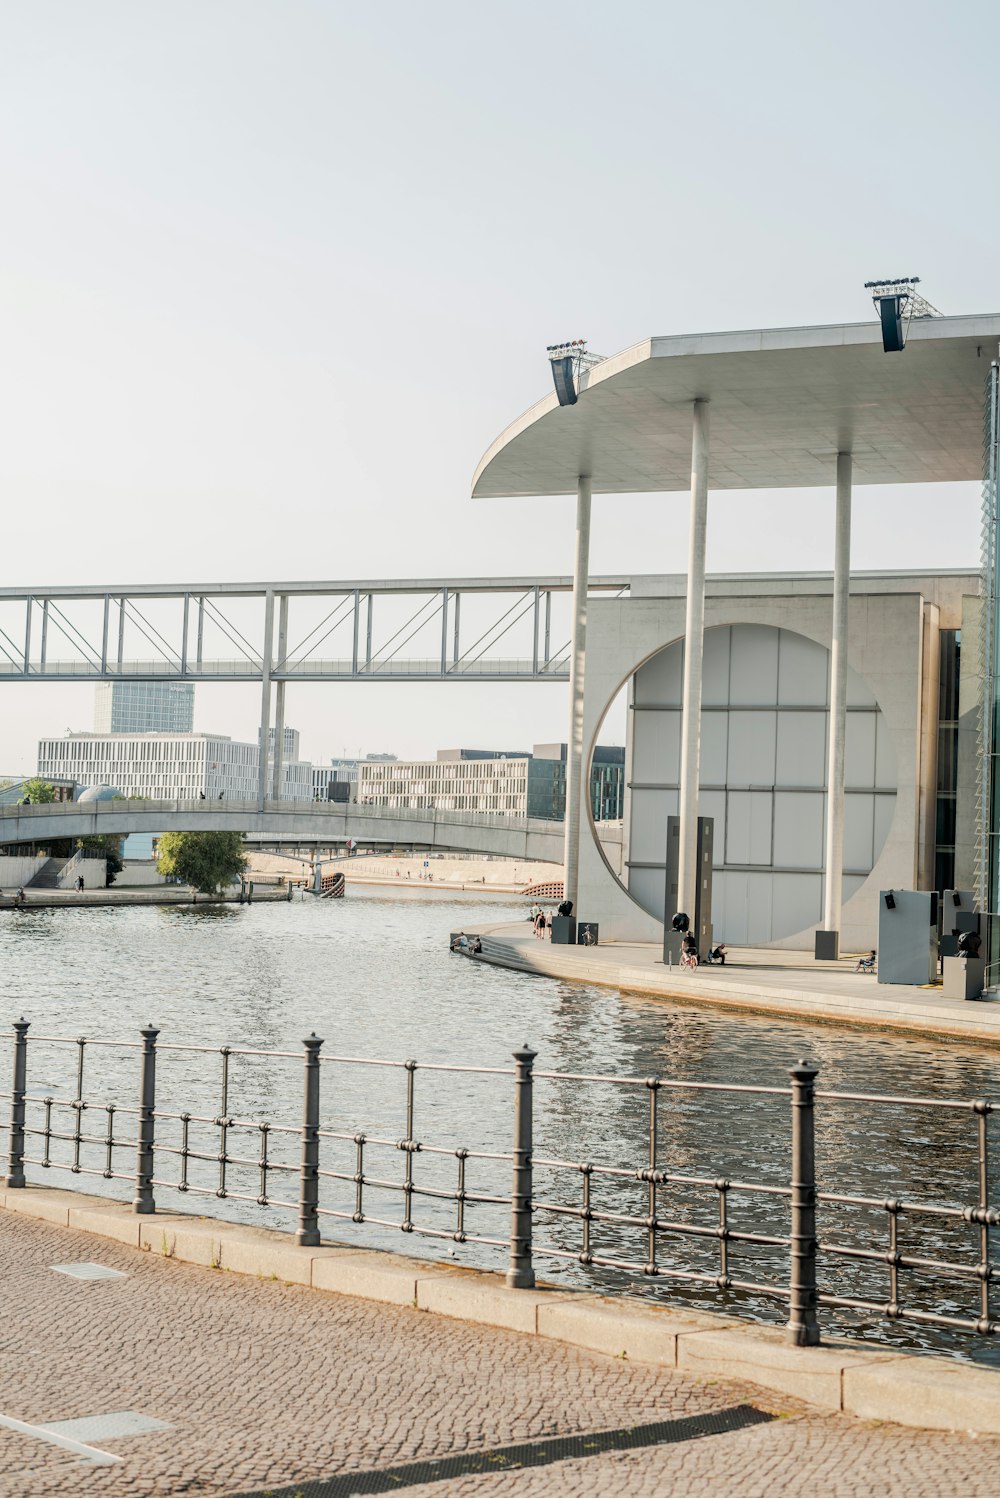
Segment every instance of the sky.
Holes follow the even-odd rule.
[[[572,336],[609,355],[648,335],[859,320],[874,316],[862,283],[877,276],[919,275],[929,300],[951,314],[995,311],[1000,205],[991,111],[1000,28],[996,4],[702,0],[702,4],[413,0],[173,0],[166,6],[123,0],[0,0],[0,586],[570,573],[574,499],[470,501],[471,472],[494,436],[550,387],[545,345]],[[424,755],[446,745],[564,739],[565,687],[292,687],[287,716],[316,762],[344,749]],[[855,491],[853,567],[976,565],[979,497],[974,485]],[[817,490],[711,497],[709,569],[756,571],[830,566],[833,496]],[[685,495],[594,499],[592,571],[680,571],[688,544]],[[0,684],[0,771],[33,769],[38,737],[91,727],[93,688]],[[199,688],[196,727],[254,739],[260,694],[247,687]]]

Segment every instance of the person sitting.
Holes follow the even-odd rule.
[[[689,931],[683,937],[681,952],[681,965],[690,968],[697,968],[699,960],[696,940],[693,933]]]
[[[720,943],[710,949],[707,958],[708,962],[721,965],[725,965],[727,952],[727,948],[724,943]]]
[[[869,949],[867,954],[859,958],[854,971],[858,972],[874,974],[876,965],[876,949]]]

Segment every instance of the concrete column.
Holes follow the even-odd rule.
[[[824,932],[828,934],[827,955],[838,955],[842,904],[847,671],[852,475],[852,455],[840,452],[837,456],[837,472],[832,642],[830,660],[830,701],[827,773],[827,810],[825,843]]]
[[[265,616],[262,649],[262,688],[259,739],[258,792],[258,809],[263,811],[266,799],[270,717],[272,655],[273,646],[274,592],[267,589],[265,596]]]
[[[577,908],[580,828],[583,812],[583,783],[588,771],[583,762],[584,690],[591,506],[591,478],[582,474],[578,480],[578,491],[572,613],[569,696],[570,701],[566,769],[565,837],[564,841],[565,897],[573,901],[575,917],[580,914]]]
[[[707,402],[695,400],[693,410],[690,529],[688,559],[680,762],[678,896],[679,906],[694,921],[697,884],[697,830],[699,785],[708,484],[709,436]],[[673,912],[666,912],[667,921]]]
[[[275,747],[273,759],[272,788],[272,800],[281,800],[283,782],[283,749],[285,684],[284,680],[280,680],[275,683]],[[277,653],[276,659],[279,669],[284,669],[287,655],[288,595],[282,595],[279,600],[278,632]]]

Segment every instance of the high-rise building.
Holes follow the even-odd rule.
[[[163,732],[168,733],[190,733],[193,727],[194,683],[116,681],[97,685],[95,689],[94,731],[98,734]]]

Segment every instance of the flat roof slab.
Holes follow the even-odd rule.
[[[594,493],[685,492],[690,485],[692,403],[699,399],[710,403],[710,487],[715,490],[834,486],[836,453],[853,453],[855,485],[974,480],[981,478],[985,382],[1000,341],[1000,314],[913,320],[903,353],[884,354],[878,323],[651,338],[585,372],[577,405],[560,408],[553,392],[512,423],[487,450],[472,481],[474,498],[574,494],[579,474],[590,474]]]

